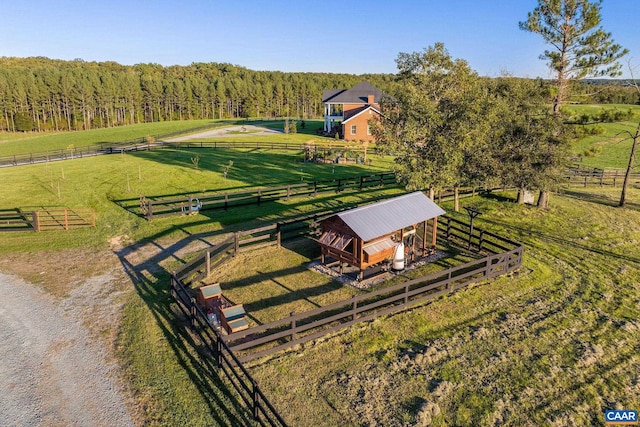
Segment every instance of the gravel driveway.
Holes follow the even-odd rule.
[[[268,128],[260,126],[248,125],[244,125],[242,126],[234,126],[211,130],[207,131],[166,140],[168,142],[178,142],[196,139],[220,137],[230,137],[255,136],[279,134],[283,134],[283,131]]]
[[[128,426],[133,424],[125,406],[125,400],[117,385],[116,366],[109,361],[97,342],[91,339],[90,334],[76,315],[72,306],[63,303],[36,287],[16,277],[0,273],[0,369],[0,426]]]

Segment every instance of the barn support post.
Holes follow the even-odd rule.
[[[432,246],[432,250],[436,251],[435,250],[437,241],[437,217],[433,217],[432,234],[432,243],[431,241]],[[448,233],[449,231],[450,223],[448,223],[448,228],[447,226]]]
[[[426,254],[426,250],[427,230],[428,220],[425,220],[423,223],[423,227],[422,246],[422,253],[424,257]]]

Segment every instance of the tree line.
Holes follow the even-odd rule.
[[[389,74],[358,75],[327,73],[289,73],[273,71],[255,71],[239,66],[222,63],[195,63],[188,66],[162,66],[158,64],[141,64],[127,66],[112,62],[61,61],[41,57],[25,58],[1,57],[0,62],[0,130],[11,131],[83,130],[157,121],[257,117],[269,118],[288,116],[303,118],[321,117],[323,113],[322,90],[333,88],[350,88],[365,79],[387,93],[395,92],[396,76]],[[584,85],[583,90],[573,90],[580,95],[576,99],[582,103],[593,102],[638,103],[638,94],[622,86],[600,86],[596,91]]]
[[[274,71],[255,71],[239,66],[223,63],[196,63],[186,66],[164,66],[157,64],[139,64],[127,66],[112,62],[87,62],[79,59],[71,61],[56,60],[40,57],[25,58],[1,57],[0,62],[0,130],[10,131],[84,130],[138,123],[175,120],[261,117],[265,118],[291,116],[302,118],[320,117],[323,113],[322,90],[333,88],[350,88],[365,79],[383,90],[391,90],[394,76],[382,74],[355,75],[328,73],[289,73]]]

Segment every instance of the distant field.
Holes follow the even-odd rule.
[[[50,150],[66,149],[71,146],[78,147],[88,146],[106,142],[119,142],[148,136],[181,131],[215,123],[219,121],[207,120],[196,120],[192,121],[179,121],[147,123],[118,127],[91,130],[87,131],[50,133],[10,133],[0,132],[0,156],[18,154],[25,154],[33,152],[44,152]],[[234,122],[220,121],[220,127]]]
[[[640,106],[626,105],[573,105],[567,108],[578,113],[586,113],[593,114],[604,109],[616,109],[624,111],[631,109],[635,112],[634,118],[626,121],[611,123],[600,123],[592,125],[586,125],[587,128],[595,126],[604,128],[605,133],[601,135],[589,136],[583,138],[576,142],[572,148],[572,152],[578,156],[582,156],[582,165],[586,166],[602,168],[626,168],[628,163],[632,142],[627,134],[621,134],[622,131],[627,131],[634,135],[640,119]]]

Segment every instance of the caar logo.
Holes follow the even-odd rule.
[[[605,425],[638,425],[638,414],[636,410],[606,410],[605,413]]]

